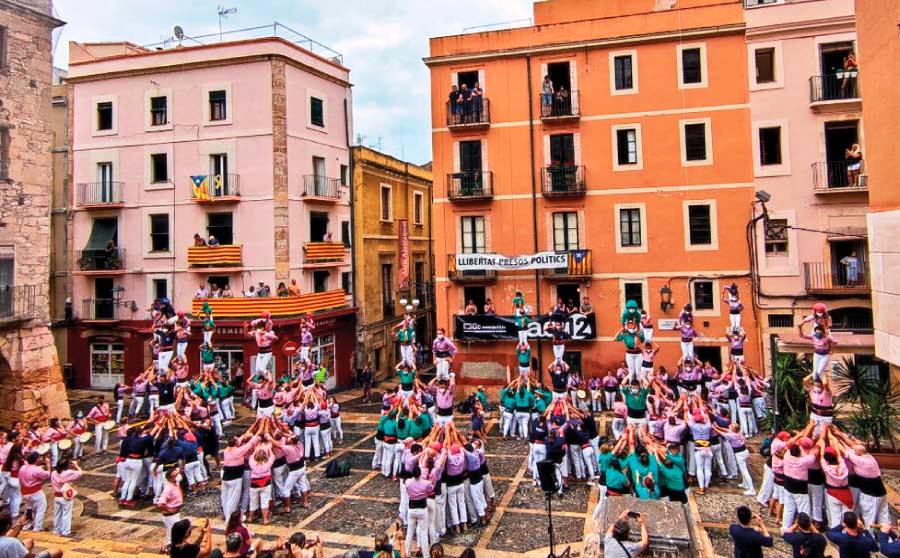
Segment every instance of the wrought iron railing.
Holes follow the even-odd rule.
[[[35,317],[35,300],[39,285],[18,285],[16,286],[6,285],[0,287],[0,324],[4,323],[26,321]]]
[[[109,271],[124,270],[125,266],[125,249],[119,249],[109,250],[103,249],[87,249],[75,252],[76,271]]]
[[[817,76],[813,76],[809,78],[810,90],[810,102],[815,102],[845,100],[855,100],[860,98],[859,82],[857,69],[848,71],[839,71],[834,74]]]
[[[446,105],[447,111],[447,127],[466,126],[482,126],[490,123],[490,104],[488,99],[480,96],[465,100],[461,100],[456,102],[451,101],[447,101]]]
[[[580,116],[579,92],[576,90],[563,93],[557,92],[551,94],[540,92],[539,95],[541,106],[541,119],[568,118]]]
[[[304,186],[303,195],[336,200],[341,199],[341,180],[338,178],[331,178],[320,175],[304,175]]]
[[[542,169],[542,191],[545,196],[552,197],[575,196],[583,195],[586,191],[585,170],[583,166],[577,165],[551,165]]]
[[[124,182],[120,181],[102,181],[100,182],[78,183],[77,187],[78,197],[78,205],[82,207],[87,206],[99,206],[123,203]]]
[[[447,174],[447,190],[449,199],[454,200],[479,199],[493,198],[492,179],[492,172],[481,170],[467,170]]]
[[[80,318],[83,320],[114,320],[118,319],[119,311],[119,307],[114,299],[108,298],[93,298],[82,300],[82,312]]]

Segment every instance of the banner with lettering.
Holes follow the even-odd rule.
[[[515,256],[508,256],[497,254],[456,254],[455,261],[456,271],[486,270],[493,271],[550,269],[568,268],[569,264],[569,252],[561,252],[547,251],[534,254]]]
[[[518,338],[518,329],[512,316],[480,315],[456,315],[455,320],[454,338],[458,340],[478,341],[499,340],[514,340]],[[594,313],[588,314],[573,313],[567,316],[562,322],[572,341],[592,340],[596,338],[596,322]],[[552,334],[546,330],[551,321],[549,315],[536,317],[527,327],[527,338],[532,339],[552,339]]]
[[[407,290],[410,277],[410,249],[409,226],[408,219],[397,219],[398,231],[398,280],[400,290]]]

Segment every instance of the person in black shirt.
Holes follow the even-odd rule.
[[[173,525],[169,551],[170,558],[206,558],[213,550],[212,545],[211,524],[207,518],[200,534],[193,543],[188,540],[192,530],[190,520],[183,519]]]
[[[173,375],[170,373],[166,375],[160,375],[157,382],[159,394],[159,399],[160,411],[169,412],[173,410],[176,397],[175,390],[176,386],[176,382]]]
[[[452,85],[451,90],[448,96],[448,101],[451,118],[451,123],[455,124],[459,122],[459,116],[462,108],[460,103],[461,95],[456,85]]]
[[[799,512],[794,523],[783,536],[785,541],[792,546],[793,558],[824,558],[824,554],[826,546],[826,539],[813,526],[809,515],[804,512]]]
[[[753,514],[747,506],[741,506],[736,509],[737,523],[732,524],[728,530],[734,544],[734,558],[764,558],[762,547],[773,547],[774,542],[761,516],[757,514]],[[755,522],[758,529],[750,526],[751,520]]]
[[[569,367],[565,362],[557,361],[550,365],[551,369],[551,378],[553,389],[553,400],[565,399],[568,390],[569,378]]]
[[[565,487],[565,479],[567,471],[563,470],[567,467],[565,462],[567,450],[564,432],[558,432],[556,428],[550,428],[546,438],[546,458],[554,463],[558,487],[558,493],[562,494]]]

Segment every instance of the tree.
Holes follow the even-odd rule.
[[[895,437],[900,435],[900,389],[888,382],[883,381],[878,374],[869,367],[861,366],[849,358],[844,358],[833,367],[832,381],[836,402],[840,404],[839,412],[848,431],[876,451],[881,451],[883,442],[888,441],[892,450],[896,451]]]
[[[806,359],[802,359],[793,353],[777,353],[774,360],[773,375],[769,388],[769,399],[773,402],[766,418],[767,426],[774,429],[783,430],[796,430],[805,427],[809,421],[810,407],[809,397],[803,384],[803,380],[811,371],[811,364]],[[773,410],[777,410],[777,416],[773,415]]]

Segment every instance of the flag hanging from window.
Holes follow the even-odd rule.
[[[191,177],[192,183],[193,198],[200,200],[207,200],[211,199],[209,194],[208,183],[208,175],[196,175]]]
[[[568,271],[568,275],[579,276],[584,276],[591,275],[591,258],[589,250],[569,250]]]
[[[221,193],[223,186],[223,175],[219,174],[213,176],[213,180],[214,188],[217,193]]]

